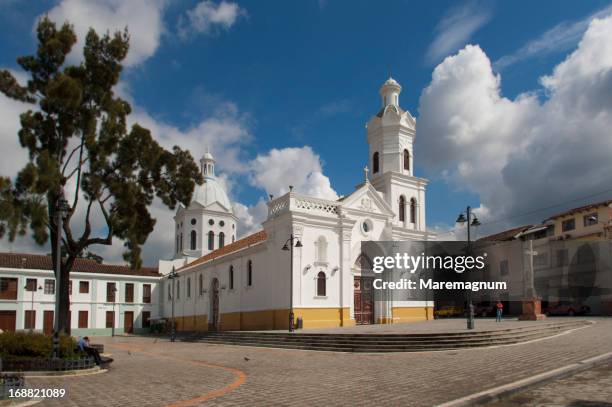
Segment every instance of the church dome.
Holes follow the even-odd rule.
[[[232,213],[232,208],[231,203],[223,187],[215,177],[205,177],[203,185],[196,185],[193,194],[192,202],[196,202],[206,208],[214,203],[218,203]]]

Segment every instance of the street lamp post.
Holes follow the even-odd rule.
[[[175,284],[174,282],[177,277],[177,275],[174,265],[171,271],[168,276],[168,279],[172,281],[171,306],[171,336],[170,338],[171,342],[175,342],[176,337],[175,326]]]
[[[471,254],[471,227],[477,227],[481,225],[481,224],[475,215],[473,215],[471,207],[467,205],[466,211],[460,213],[456,221],[458,224],[467,224],[467,232],[468,254]],[[468,297],[467,324],[467,329],[474,329],[474,307],[472,301],[471,290],[468,290],[467,297]]]
[[[69,208],[68,203],[64,197],[62,191],[59,196],[56,206],[56,251],[57,255],[55,269],[55,278],[56,282],[55,297],[54,333],[53,334],[53,358],[60,358],[60,345],[59,336],[60,330],[59,323],[60,305],[61,279],[61,269],[62,255],[61,251],[62,239],[62,223],[67,214]]]
[[[114,286],[112,292],[113,290],[113,312],[112,331],[111,336],[114,337],[115,335],[115,327],[117,318],[115,317],[117,316],[116,313],[115,309],[116,304],[117,294],[116,294],[118,290],[117,290],[116,286]]]
[[[34,280],[34,284],[30,286],[26,283],[25,290],[30,290],[31,292],[31,307],[32,317],[34,314],[34,293],[37,289],[36,280]],[[30,329],[31,331],[35,329],[35,317],[33,323],[32,321],[32,326]],[[42,286],[38,286],[38,290],[42,289]]]
[[[294,246],[301,249],[302,245],[301,243],[292,233],[283,246],[282,250],[286,251],[290,251],[290,285],[289,292],[290,290],[289,303],[289,325],[288,329],[291,333],[294,329],[294,323],[293,300],[293,250]],[[294,240],[296,243],[294,244]]]

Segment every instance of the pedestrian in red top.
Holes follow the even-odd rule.
[[[496,322],[501,322],[502,318],[503,310],[503,304],[499,299],[496,305]]]

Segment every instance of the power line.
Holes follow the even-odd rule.
[[[612,192],[612,189],[608,189],[603,191],[587,195],[562,202],[558,204],[551,205],[526,212],[519,214],[515,214],[509,215],[503,218],[498,219],[485,222],[482,223],[481,226],[489,225],[501,222],[515,218],[519,218],[531,215],[540,212],[562,206],[566,205],[570,203],[579,201]],[[450,231],[437,235],[439,236],[450,235],[455,233],[454,231]]]

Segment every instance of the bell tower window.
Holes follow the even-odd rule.
[[[197,232],[194,230],[192,230],[190,236],[190,250],[196,250],[197,246]]]
[[[225,234],[222,232],[220,232],[218,237],[219,241],[219,248],[225,247],[224,246]]]
[[[214,250],[214,233],[213,231],[209,231],[208,234],[208,250]]]
[[[372,170],[374,174],[379,172],[379,153],[377,152],[376,151],[373,155],[373,157]]]
[[[408,150],[406,149],[404,149],[403,154],[403,169],[407,171],[410,171],[410,154]]]
[[[399,214],[398,212],[400,222],[404,222],[405,220],[405,216],[406,200],[404,196],[400,196],[399,201]]]
[[[411,198],[410,203],[410,222],[412,223],[416,223],[416,200],[415,198]]]

